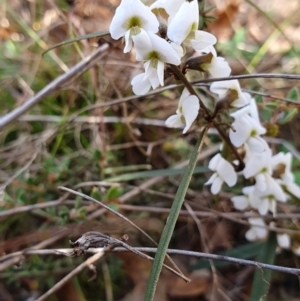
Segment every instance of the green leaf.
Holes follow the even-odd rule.
[[[289,92],[287,96],[288,99],[296,102],[299,102],[299,96],[298,89],[294,87],[295,88],[292,88]]]
[[[284,111],[284,114],[283,115],[278,121],[279,124],[283,124],[287,123],[293,119],[297,114],[298,113],[298,109],[296,108],[295,108],[288,110]]]
[[[189,163],[184,172],[183,177],[180,183],[165,226],[160,240],[150,274],[147,285],[145,297],[144,301],[152,301],[155,295],[156,287],[162,267],[165,258],[166,252],[174,230],[182,205],[184,201],[187,190],[196,165],[197,161],[198,154],[202,146],[205,134],[206,134],[206,128],[201,133],[201,134],[191,154],[190,158]]]
[[[115,199],[121,196],[123,192],[123,189],[120,187],[110,187],[106,194],[106,199],[111,200]]]
[[[254,274],[254,279],[252,285],[251,295],[249,301],[260,301],[264,300],[268,292],[270,284],[271,278],[271,270],[264,270],[257,267]],[[260,249],[260,252],[257,261],[262,263],[273,264],[274,262],[277,243],[276,233],[271,232],[267,241],[263,245]]]
[[[104,36],[109,35],[109,31],[99,31],[101,32],[96,32],[89,34],[84,35],[69,39],[55,45],[49,48],[45,51],[44,51],[42,55],[44,56],[45,54],[51,50],[55,49],[55,48],[59,47],[76,42],[82,40],[91,38],[100,37]]]

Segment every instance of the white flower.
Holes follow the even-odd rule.
[[[277,241],[280,248],[285,249],[290,249],[291,245],[291,237],[287,234],[277,234]]]
[[[251,241],[262,240],[266,238],[268,234],[268,230],[265,226],[265,223],[263,219],[259,218],[249,218],[248,220],[251,225],[251,228],[246,232],[245,236],[248,241]]]
[[[184,41],[187,46],[191,46],[196,50],[200,51],[203,49],[216,43],[216,38],[212,34],[202,31],[198,30],[199,18],[199,12],[198,1],[185,1],[181,6],[179,10],[176,14],[172,19],[168,26],[167,35],[175,44],[181,45]]]
[[[254,177],[256,181],[256,185],[259,190],[264,191],[266,188],[266,181],[267,174],[269,177],[272,173],[271,164],[271,151],[268,146],[266,142],[265,143],[265,147],[264,151],[260,152],[261,153],[251,152],[251,151],[247,145],[245,145],[246,155],[245,160],[244,158],[245,166],[243,173],[244,177],[247,179]]]
[[[220,77],[226,77],[230,75],[231,71],[231,69],[228,64],[226,60],[222,57],[218,57],[215,49],[213,46],[209,46],[202,50],[201,52],[206,53],[211,53],[212,57],[211,61],[212,62],[208,63],[201,64],[201,68],[209,73],[211,77],[215,78]]]
[[[169,117],[166,121],[166,125],[170,127],[174,127],[176,128],[185,126],[183,133],[186,133],[196,118],[200,107],[198,98],[194,95],[191,95],[187,89],[184,89],[181,96],[179,101],[178,108],[176,111],[176,115],[173,115]]]
[[[131,82],[132,87],[133,91],[136,95],[145,95],[150,89],[152,85],[154,88],[154,89],[159,86],[159,80],[157,76],[153,76],[153,78],[151,78],[152,82],[151,83],[150,79],[145,77],[145,73],[141,73],[133,78]]]
[[[244,195],[236,196],[232,197],[231,200],[233,203],[234,208],[238,210],[244,210],[250,207],[253,207],[253,205],[251,205],[255,203],[254,197],[255,199],[255,197],[253,193],[255,187],[253,186],[247,186],[249,187],[244,187],[242,191]]]
[[[152,85],[153,90],[160,85],[164,86],[164,63],[167,63],[175,65],[180,65],[180,56],[178,52],[178,49],[174,49],[168,42],[154,34],[150,33],[147,34],[143,29],[139,34],[132,37],[133,42],[134,40],[136,51],[136,56],[137,60],[141,61],[145,61],[144,65],[145,73],[138,75],[132,80],[133,90],[135,94],[140,95],[146,94],[149,90]]]
[[[220,81],[212,83],[210,87],[210,91],[218,95],[220,99],[224,98],[229,91],[232,90],[236,93],[236,99],[231,102],[231,106],[239,108],[249,104],[251,99],[251,98],[250,94],[241,91],[241,89],[238,81],[236,80],[229,80],[227,81]]]
[[[124,51],[125,53],[130,51],[132,47],[132,36],[139,34],[141,29],[146,30],[144,31],[154,33],[158,32],[159,23],[155,15],[151,12],[150,8],[146,6],[139,0],[122,0],[112,20],[109,30],[111,35],[113,39],[118,39],[121,37],[125,37],[125,46]]]
[[[280,185],[271,176],[267,174],[265,174],[265,179],[264,177],[265,183],[264,182],[265,188],[263,191],[261,188],[256,182],[255,188],[253,192],[254,197],[252,203],[252,207],[257,209],[261,215],[265,215],[269,211],[273,213],[275,216],[277,209],[276,211],[277,205],[277,201],[283,202],[287,202],[287,197],[284,192]]]
[[[237,180],[237,175],[232,165],[227,161],[219,154],[217,154],[211,159],[209,163],[208,168],[215,172],[205,184],[205,185],[209,185],[212,184],[211,189],[211,193],[214,194],[218,194],[220,191],[222,185],[224,181],[230,188],[236,184]]]
[[[263,152],[266,148],[266,144],[264,140],[259,136],[266,133],[266,129],[261,126],[260,122],[253,118],[248,114],[247,114],[250,108],[251,107],[247,106],[243,108],[230,115],[236,118],[232,125],[232,129],[230,129],[229,133],[229,137],[231,141],[234,146],[239,147],[246,143],[248,144],[249,150],[251,152],[259,153]],[[249,109],[247,111],[245,109]]]

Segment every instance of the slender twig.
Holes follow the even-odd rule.
[[[213,78],[203,79],[199,80],[191,81],[192,84],[203,83],[209,83],[219,81],[223,81],[239,79],[246,79],[255,78],[253,79],[260,78],[265,78],[269,79],[272,78],[285,79],[296,80],[300,80],[300,75],[292,74],[281,74],[263,73],[259,73],[255,74],[236,75],[228,77]]]
[[[70,205],[74,206],[77,201],[71,200],[67,200],[63,201],[59,200],[56,200],[43,203],[17,207],[16,208],[0,211],[0,218],[11,216],[27,212],[33,211],[37,209],[41,209],[63,205]],[[253,217],[258,217],[257,213],[251,212],[213,212],[197,211],[193,211],[197,217],[205,217],[203,218],[212,217],[222,217],[226,219],[238,218],[243,219],[247,219]],[[123,210],[131,211],[144,212],[149,212],[161,214],[167,214],[170,212],[170,208],[156,207],[143,206],[139,206],[123,204],[119,204],[118,207]],[[277,213],[275,217],[269,214],[260,217],[264,219],[287,219],[296,218],[300,219],[300,213],[288,213],[290,214],[282,213]],[[180,215],[184,216],[188,216],[189,212],[186,210],[181,210]],[[88,205],[91,203],[88,201],[81,201],[80,204],[83,205]],[[96,182],[92,185],[101,185]],[[232,221],[240,223],[241,221],[234,220]],[[284,228],[279,230],[284,231]]]
[[[262,263],[250,260],[241,259],[232,257],[215,254],[209,254],[201,252],[197,252],[185,250],[171,249],[167,249],[167,254],[175,254],[200,258],[224,261],[238,264],[247,266],[251,266],[259,268],[268,269],[289,274],[300,275],[300,269],[286,267],[267,264]],[[42,256],[53,255],[62,255],[62,253],[69,253],[74,250],[71,248],[65,248],[63,249],[53,249],[31,250],[27,250],[24,255],[38,255]],[[157,253],[157,248],[139,247],[135,247],[134,249],[142,252],[153,253]],[[102,248],[98,248],[92,249],[87,250],[87,253],[98,253],[104,249]],[[112,250],[114,252],[130,252],[127,249],[118,247]]]
[[[166,127],[165,120],[152,119],[146,118],[133,118],[125,117],[105,116],[101,117],[97,116],[80,116],[73,119],[72,122],[76,123],[80,123],[99,124],[100,122],[107,123],[127,123],[129,122],[135,124],[151,125],[152,126]],[[37,121],[42,122],[49,122],[58,123],[65,122],[65,117],[61,116],[45,115],[22,115],[17,121],[29,122],[33,122]]]
[[[42,100],[47,96],[61,88],[71,80],[71,79],[80,75],[83,73],[96,63],[103,54],[108,50],[109,46],[108,44],[105,44],[100,47],[92,54],[88,57],[83,60],[73,67],[70,70],[58,77],[36,94],[36,95],[29,99],[20,106],[16,108],[12,111],[5,115],[0,118],[0,131],[6,126],[18,118],[27,111]]]
[[[99,108],[120,104],[124,102],[131,101],[144,98],[148,98],[150,96],[154,96],[164,91],[177,88],[184,85],[182,84],[172,84],[174,85],[169,85],[155,90],[148,93],[142,96],[134,95],[120,99],[107,101],[108,102],[95,104],[82,109],[70,117],[67,121],[70,122],[78,116],[83,113],[87,111]],[[227,77],[217,78],[213,78],[196,80],[189,83],[195,85],[205,83],[210,83],[218,81],[223,81],[239,79],[256,78],[276,78],[296,80],[300,80],[300,76],[293,74],[274,74],[262,73],[260,74],[253,74],[239,75]],[[8,115],[4,115],[0,120],[0,130],[7,124],[11,122],[11,116],[8,122],[3,118]],[[14,117],[12,121],[16,119],[21,115],[27,111],[27,109],[21,112],[18,116]],[[42,90],[34,97],[38,97],[36,96],[44,90]],[[296,101],[292,103],[297,104]],[[12,113],[16,111],[12,111]],[[41,99],[37,100],[40,101]]]

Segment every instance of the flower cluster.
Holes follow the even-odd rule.
[[[294,197],[300,199],[300,188],[294,181],[294,176],[291,170],[292,158],[291,153],[284,153],[280,152],[274,156],[271,149],[263,136],[266,132],[259,119],[259,115],[255,100],[247,93],[241,91],[238,81],[233,80],[229,81],[216,82],[211,85],[210,90],[218,95],[220,101],[229,94],[231,107],[236,109],[230,115],[234,120],[229,131],[229,138],[232,144],[243,153],[243,160],[245,167],[241,172],[237,173],[234,168],[234,162],[229,162],[219,154],[215,155],[210,161],[208,166],[214,173],[211,177],[205,184],[211,186],[211,191],[214,195],[219,193],[224,182],[230,187],[234,186],[237,183],[238,175],[243,176],[248,182],[253,184],[242,189],[242,195],[232,197],[231,200],[235,209],[240,210],[256,210],[259,215],[263,216],[270,212],[276,217],[277,205],[278,202],[285,202]],[[250,241],[258,240],[266,238],[268,232],[264,221],[261,217],[249,218],[249,222],[252,226],[246,234],[246,238]],[[300,246],[291,243],[291,238],[286,234],[280,234],[277,236],[279,246],[284,249],[291,248],[295,253],[300,255]]]
[[[175,66],[179,66],[178,70],[190,69],[205,72],[210,78],[221,77],[228,77],[232,71],[224,58],[218,57],[214,45],[217,40],[213,35],[204,31],[198,30],[199,18],[198,0],[158,0],[148,7],[139,0],[122,0],[110,25],[110,32],[113,39],[123,38],[125,44],[124,52],[130,52],[134,47],[137,61],[143,62],[144,72],[135,76],[131,82],[133,92],[138,95],[143,95],[156,88],[164,85],[164,76],[167,64]],[[242,195],[232,197],[233,206],[238,210],[255,210],[259,215],[263,216],[270,212],[276,216],[277,202],[285,202],[292,197],[300,198],[300,187],[295,184],[293,175],[291,171],[291,154],[278,153],[275,156],[263,136],[267,131],[260,122],[258,109],[255,101],[250,94],[243,92],[237,80],[215,81],[210,87],[210,91],[216,95],[215,112],[226,109],[230,114],[232,122],[228,134],[231,146],[240,153],[244,166],[242,170],[238,172],[234,160],[228,158],[223,151],[215,155],[210,161],[208,166],[214,173],[205,184],[210,185],[212,194],[218,194],[224,182],[230,187],[236,185],[239,176],[243,176],[246,183],[253,184],[242,188]],[[197,118],[199,110],[203,109],[200,105],[199,97],[186,87],[182,92],[176,113],[166,120],[167,127],[182,128],[185,134]],[[264,220],[259,217],[248,219],[251,226],[245,237],[250,241],[266,238],[268,232]],[[277,236],[280,248],[291,248],[300,254],[300,248],[292,247],[291,238],[286,234],[281,234]],[[195,55],[183,62],[183,57],[187,49],[192,49],[196,54],[200,52],[200,56]]]
[[[229,76],[231,72],[229,65],[223,58],[217,56],[216,51],[213,46],[216,42],[216,37],[211,34],[204,31],[198,30],[199,18],[199,12],[198,1],[170,0],[159,0],[153,3],[151,7],[148,7],[139,0],[122,0],[114,16],[109,29],[112,38],[117,39],[123,37],[125,44],[124,52],[130,52],[134,45],[136,56],[136,60],[143,62],[144,68],[144,72],[134,77],[131,81],[133,92],[138,95],[143,95],[151,90],[164,85],[164,77],[165,65],[168,64],[179,66],[181,62],[186,49],[191,48],[204,54],[200,68],[212,77]],[[166,124],[171,127],[184,127],[184,134],[188,130],[197,117],[200,106],[197,97],[189,94],[185,89],[181,95],[176,115],[172,116],[167,120]],[[164,30],[159,30],[159,28],[164,28]],[[162,31],[166,33],[162,36]]]

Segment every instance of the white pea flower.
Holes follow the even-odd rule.
[[[236,93],[236,99],[235,99],[229,104],[234,107],[240,108],[250,103],[251,98],[250,94],[241,91],[241,89],[238,81],[236,80],[229,80],[227,81],[220,81],[212,83],[210,87],[210,91],[218,95],[220,99],[224,98],[229,91],[232,90]]]
[[[136,51],[136,59],[139,61],[145,61],[144,65],[145,73],[140,74],[133,78],[132,82],[133,88],[134,93],[138,95],[142,95],[146,94],[149,90],[152,85],[153,90],[159,86],[159,85],[164,86],[164,63],[167,63],[175,65],[179,65],[181,57],[179,52],[177,48],[176,49],[169,43],[165,40],[156,35],[151,33],[146,33],[143,29],[139,34],[132,37],[133,42],[134,40]]]
[[[260,218],[249,218],[248,220],[251,226],[249,230],[246,232],[245,236],[248,241],[251,241],[262,240],[266,238],[268,234],[268,229],[264,226],[266,226],[264,220]]]
[[[211,183],[211,193],[214,194],[218,194],[220,191],[222,185],[224,181],[230,188],[236,184],[237,180],[237,175],[232,165],[226,160],[218,153],[218,154],[213,157],[210,161],[208,167],[210,169],[215,172],[205,184],[206,185],[210,185]]]
[[[275,215],[277,211],[277,201],[282,202],[287,202],[287,197],[282,188],[275,179],[274,179],[269,175],[265,173],[265,181],[264,186],[265,184],[265,189],[261,191],[260,183],[258,182],[254,185],[253,196],[251,200],[251,207],[257,209],[260,215],[265,215],[270,211]]]
[[[210,62],[201,64],[201,69],[202,69],[208,72],[212,78],[222,77],[226,77],[230,75],[231,71],[231,69],[226,60],[222,57],[218,57],[215,49],[213,46],[209,46],[202,50],[201,52],[206,53],[210,53],[212,57]]]
[[[180,7],[180,8],[176,14],[172,19],[168,26],[167,35],[171,41],[179,45],[180,45],[184,42],[188,46],[193,47],[196,51],[200,51],[207,47],[215,44],[217,40],[213,35],[204,31],[197,30],[199,22],[199,8],[198,1],[194,0],[195,1],[185,1]]]
[[[239,147],[246,143],[248,144],[249,150],[250,152],[259,153],[263,152],[265,150],[266,146],[265,140],[259,136],[266,133],[266,129],[260,124],[260,122],[253,118],[248,114],[250,107],[246,106],[246,107],[242,108],[234,113],[230,115],[235,118],[235,120],[232,125],[232,129],[230,129],[229,133],[229,137],[231,141],[234,146]]]
[[[199,104],[199,100],[195,95],[191,95],[187,89],[184,89],[181,96],[179,101],[178,108],[176,111],[176,115],[173,115],[169,117],[166,121],[166,125],[170,127],[180,128],[181,127],[185,126],[183,132],[184,133],[186,133],[196,118],[197,117],[200,106]]]
[[[129,52],[132,47],[132,37],[135,35],[140,33],[141,29],[145,30],[146,32],[157,33],[158,31],[159,23],[156,17],[152,12],[149,7],[145,6],[140,0],[122,0],[112,20],[109,30],[111,35],[113,39],[118,39],[121,37],[125,37],[125,44],[124,53]]]
[[[245,160],[244,158],[245,166],[243,173],[244,177],[247,179],[254,177],[256,181],[256,186],[260,191],[264,191],[267,186],[266,181],[267,183],[267,177],[271,177],[272,172],[271,165],[271,151],[266,142],[265,143],[265,150],[259,153],[252,152],[247,145],[245,145],[246,155]]]
[[[253,204],[257,203],[256,202],[255,199],[255,195],[253,194],[255,187],[256,186],[247,186],[242,189],[242,191],[244,195],[234,196],[230,199],[233,203],[234,208],[241,211],[251,207],[253,208]]]

